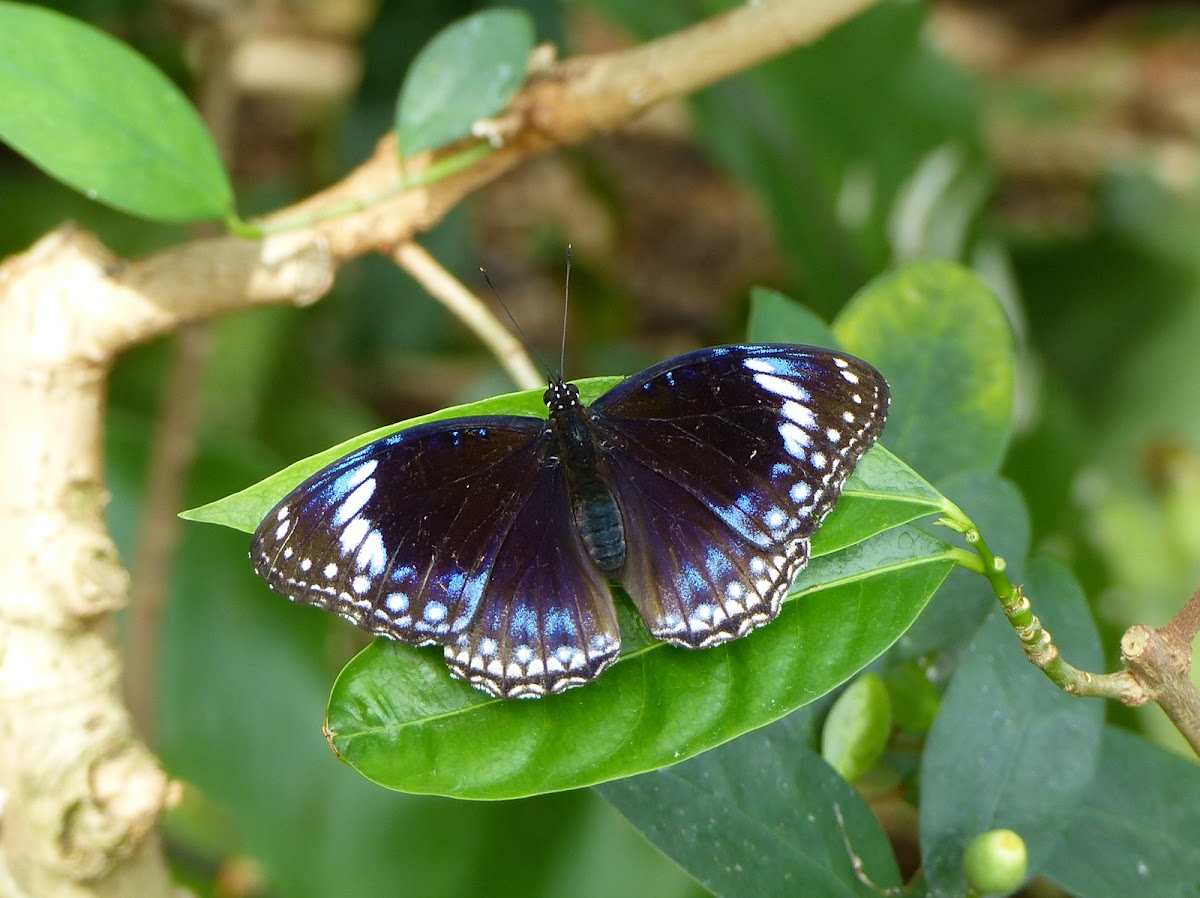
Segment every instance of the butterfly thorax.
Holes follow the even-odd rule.
[[[550,412],[550,425],[554,440],[555,450],[564,467],[577,530],[592,561],[601,570],[610,574],[618,573],[625,564],[626,549],[623,519],[614,494],[603,472],[603,461],[587,412],[579,400],[578,387],[560,380],[552,381],[543,398]]]

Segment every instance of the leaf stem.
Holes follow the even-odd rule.
[[[244,236],[264,236],[302,229],[327,221],[359,212],[381,203],[407,191],[443,180],[469,168],[495,152],[496,148],[486,140],[470,145],[461,151],[442,158],[388,186],[368,195],[348,198],[325,206],[313,212],[264,223],[260,226],[242,222],[234,216],[225,222],[232,232]]]
[[[1129,706],[1136,706],[1152,701],[1158,703],[1195,752],[1200,756],[1200,692],[1191,678],[1192,644],[1200,628],[1200,588],[1196,591],[1169,623],[1160,629],[1141,624],[1131,627],[1122,638],[1121,647],[1125,669],[1114,673],[1094,673],[1077,668],[1062,658],[1049,633],[1032,610],[1031,603],[1021,588],[1009,580],[1003,558],[994,554],[974,524],[961,530],[983,564],[981,573],[987,578],[1006,616],[1019,638],[1027,658],[1060,688],[1071,694],[1117,700]],[[957,515],[948,511],[947,525],[959,530],[957,525],[968,519],[956,508]]]
[[[967,550],[956,547],[950,547],[949,554],[951,558],[958,566],[979,574],[984,574],[984,564],[978,555]]]
[[[1079,669],[1063,659],[1048,630],[1044,628],[1020,586],[1015,586],[1007,576],[1007,564],[1003,558],[994,554],[976,527],[971,527],[965,534],[966,539],[975,549],[983,564],[983,571],[1000,603],[1005,615],[1018,635],[1027,658],[1058,686],[1070,694],[1115,699],[1127,704],[1139,704],[1145,701],[1140,688],[1129,671],[1097,674]]]
[[[431,255],[417,243],[409,241],[400,244],[391,251],[393,260],[471,329],[492,352],[504,367],[519,389],[533,389],[544,384],[543,376],[533,364],[519,339],[513,335],[476,295],[451,274]]]
[[[235,209],[230,209],[227,213],[224,220],[225,227],[231,234],[248,239],[260,239],[265,235],[262,228],[239,217]]]

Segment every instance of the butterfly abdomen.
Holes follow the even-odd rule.
[[[589,556],[597,567],[606,573],[615,574],[621,570],[625,562],[626,548],[623,521],[619,508],[609,488],[598,476],[572,484],[572,499],[574,506],[576,524]]]

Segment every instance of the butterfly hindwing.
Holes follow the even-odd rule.
[[[592,404],[592,422],[607,448],[605,459],[622,505],[628,541],[626,564],[620,579],[655,636],[689,647],[702,647],[734,638],[775,617],[794,577],[808,560],[809,540],[838,497],[847,474],[883,429],[888,399],[887,385],[872,367],[849,355],[810,347],[761,344],[701,350],[658,365],[622,383]]]
[[[700,648],[737,638],[776,617],[789,584],[808,558],[808,539],[802,538],[764,548],[749,540],[731,536],[705,503],[670,478],[623,456],[616,466],[625,476],[620,479],[619,495],[627,524],[627,557],[620,581],[655,637],[689,648]]]
[[[488,416],[419,426],[371,443],[319,472],[284,498],[258,528],[250,548],[254,565],[271,587],[295,600],[327,609],[374,633],[413,644],[443,644],[453,671],[495,695],[538,695],[579,681],[581,669],[593,677],[617,655],[619,638],[608,588],[580,553],[564,484],[555,463],[545,457],[550,443],[544,419]],[[555,561],[529,566],[532,557]]]
[[[553,461],[542,466],[498,550],[489,575],[486,592],[474,624],[445,649],[446,660],[456,675],[501,697],[532,697],[550,694],[591,681],[617,658],[621,637],[608,583],[590,561],[578,534],[562,467]]]

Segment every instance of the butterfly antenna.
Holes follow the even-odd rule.
[[[481,266],[480,269],[485,281],[516,330],[527,352],[536,359],[546,375],[548,382],[552,382],[554,377],[544,359],[532,345],[528,338],[497,290],[485,268]]]
[[[572,260],[572,245],[568,244],[566,250],[566,265],[564,289],[564,304],[562,338],[560,353],[560,365],[559,372],[560,378],[564,376],[565,362],[565,349],[567,334],[567,320],[569,301],[569,284]]]

